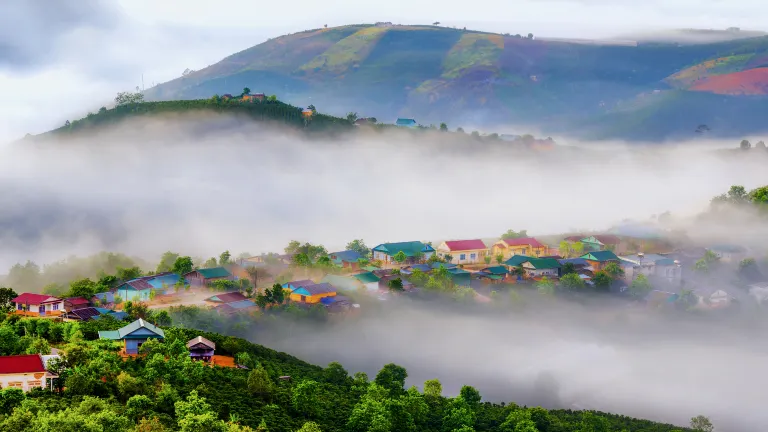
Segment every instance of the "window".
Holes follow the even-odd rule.
[[[476,255],[477,254],[474,253],[470,254],[470,258],[471,260],[475,260],[476,259]]]
[[[21,388],[23,387],[23,383],[21,382],[9,382],[8,384],[8,388]]]
[[[17,310],[23,310],[23,305],[21,303],[17,303]]]
[[[461,260],[465,260],[466,258],[466,254],[460,254],[460,255],[459,259]]]
[[[57,303],[52,305],[52,310],[55,311],[59,310],[59,304]]]
[[[527,249],[526,248],[522,248],[521,251],[521,255],[526,255],[527,251]]]

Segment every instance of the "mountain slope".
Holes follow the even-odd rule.
[[[457,125],[464,122],[484,126],[521,123],[538,125],[544,130],[576,130],[582,122],[602,118],[645,93],[673,88],[686,91],[739,95],[763,95],[762,71],[704,83],[712,77],[757,68],[768,58],[768,38],[763,37],[714,43],[681,46],[674,44],[605,45],[536,40],[505,35],[430,26],[353,25],[327,29],[317,29],[276,38],[228,57],[214,65],[148,90],[147,98],[152,100],[206,98],[214,94],[237,93],[246,86],[257,92],[273,93],[298,105],[314,104],[319,108],[339,114],[354,111],[386,120],[401,115],[414,116],[423,124],[446,122]],[[710,105],[697,124],[714,121],[718,107]],[[753,131],[753,125],[737,123],[734,133],[741,134]],[[642,130],[616,137],[642,136]],[[673,133],[684,132],[690,126],[682,125]]]

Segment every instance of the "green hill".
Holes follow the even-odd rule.
[[[148,100],[190,99],[207,98],[214,94],[237,93],[245,86],[302,105],[311,103],[340,115],[352,110],[390,122],[397,116],[414,116],[423,124],[446,122],[457,125],[464,123],[483,125],[514,124],[538,124],[546,131],[577,130],[582,123],[608,114],[644,93],[672,88],[707,93],[724,92],[689,88],[686,79],[702,75],[699,65],[714,61],[718,63],[718,73],[762,67],[763,53],[768,53],[768,36],[706,44],[683,45],[658,43],[640,43],[636,45],[606,45],[531,39],[513,36],[430,26],[390,26],[352,25],[326,29],[319,29],[278,37],[228,57],[213,65],[147,90]],[[671,125],[661,119],[646,137],[660,135],[654,128],[679,134],[716,120],[720,114],[717,104],[700,111],[695,125]],[[756,131],[751,123],[737,122],[732,129],[738,135]],[[730,107],[741,112],[755,104],[736,101]],[[633,130],[616,136],[623,137],[644,136],[644,130]]]
[[[433,381],[423,393],[415,388],[405,389],[406,369],[393,364],[385,365],[375,378],[359,373],[352,375],[336,362],[322,368],[242,339],[177,327],[164,327],[164,342],[149,341],[141,346],[142,357],[124,358],[120,356],[121,343],[98,339],[98,330],[115,330],[127,324],[110,318],[81,322],[56,322],[2,313],[0,317],[1,355],[48,352],[53,345],[64,351],[63,361],[48,364],[60,376],[51,390],[33,390],[25,394],[21,389],[7,388],[0,390],[0,430],[20,432],[53,431],[125,432],[196,431],[230,432],[359,431],[403,432],[408,431],[443,432],[458,431],[540,431],[563,432],[593,430],[640,432],[668,432],[688,429],[628,417],[588,411],[550,410],[481,402],[481,395],[473,388],[465,386],[458,397],[443,397],[439,381]],[[186,342],[201,335],[215,344],[216,354],[230,359],[217,358],[218,363],[234,365],[233,357],[248,368],[212,367],[190,359]]]

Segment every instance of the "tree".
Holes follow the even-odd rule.
[[[203,268],[213,268],[219,266],[215,257],[212,257],[203,263]]]
[[[219,261],[219,265],[224,266],[222,265],[226,265],[230,263],[231,256],[230,252],[227,250],[220,254]]]
[[[156,273],[162,273],[172,271],[175,262],[180,254],[168,251],[162,255],[159,263],[156,269]]]
[[[527,36],[527,38],[531,40],[534,39],[534,35],[531,33],[530,32]]]
[[[583,255],[584,253],[584,244],[581,242],[575,242],[571,245],[571,249],[572,251],[574,256],[579,257]]]
[[[294,409],[306,416],[312,417],[318,414],[318,407],[320,388],[320,384],[313,380],[302,380],[293,390],[291,400]]]
[[[134,93],[128,92],[119,92],[114,100],[116,105],[119,106],[141,103],[144,101],[144,95],[139,92]]]
[[[643,274],[638,274],[632,282],[629,288],[631,294],[636,297],[645,297],[652,289],[652,287],[646,276]]]
[[[471,407],[475,408],[480,402],[482,398],[478,390],[471,386],[464,385],[460,390],[460,397]]]
[[[251,89],[247,87],[246,86],[243,90],[242,94],[245,95],[249,95],[251,93]]]
[[[356,251],[362,257],[368,257],[371,251],[370,250],[365,243],[363,239],[356,239],[349,242],[346,246],[346,250]]]
[[[358,114],[355,112],[349,112],[346,117],[346,118],[350,123],[354,123],[358,118]]]
[[[153,319],[156,325],[163,326],[169,326],[172,324],[172,320],[169,314],[166,310],[162,310],[154,314]]]
[[[571,262],[567,262],[562,266],[561,271],[562,276],[564,276],[570,274],[577,273],[575,265]]]
[[[295,240],[291,240],[288,245],[284,248],[284,252],[287,254],[296,254],[301,246],[301,244],[299,241]]]
[[[761,140],[756,143],[755,148],[763,150],[767,149],[766,148],[766,144]]]
[[[69,127],[71,124],[69,120],[66,120],[64,125],[66,126],[64,127]]]
[[[270,295],[272,302],[278,304],[282,304],[285,299],[285,292],[281,284],[275,283],[272,288]]]
[[[403,282],[401,278],[396,278],[388,281],[388,286],[390,291],[396,292],[400,292],[404,291]]]
[[[137,266],[125,268],[118,266],[116,270],[116,275],[115,273],[116,278],[123,282],[137,278],[143,276],[143,271]]]
[[[522,230],[518,232],[515,231],[511,229],[510,229],[503,233],[501,237],[502,239],[513,238],[523,238],[528,236],[527,231],[528,230]]]
[[[318,424],[314,422],[308,421],[303,424],[303,426],[296,432],[323,432]]]
[[[393,256],[394,261],[395,261],[399,264],[400,264],[404,263],[407,259],[407,257],[405,253],[401,250]]]
[[[89,278],[86,278],[71,282],[70,285],[69,297],[82,297],[88,299],[92,298],[97,291],[97,284]]]
[[[497,254],[495,258],[497,263],[500,265],[501,265],[504,260],[504,258],[503,254],[499,253],[501,254]]]
[[[428,282],[429,276],[425,273],[419,269],[414,269],[410,277],[410,282],[417,286],[422,287]]]
[[[536,289],[541,293],[546,295],[550,295],[554,294],[554,282],[546,277],[544,277],[536,283]]]
[[[595,287],[603,291],[608,291],[613,281],[613,279],[604,271],[598,271],[593,274],[592,281]]]
[[[441,123],[439,127],[440,131],[446,132],[448,131],[448,127],[446,123]]]
[[[11,288],[4,287],[0,287],[0,314],[4,314],[8,313],[12,311],[14,307],[12,300],[19,295]]]
[[[294,255],[292,260],[294,265],[298,267],[308,267],[311,265],[311,261],[307,254],[305,253],[298,253]]]
[[[489,265],[491,262],[492,261],[492,257],[489,255],[485,255],[483,259],[486,265]]]
[[[463,133],[461,134],[465,133],[464,129],[462,127],[458,127],[456,130],[457,133]]]
[[[559,243],[559,251],[562,256],[566,258],[569,258],[571,250],[569,241],[564,240]]]
[[[272,383],[265,369],[260,364],[248,374],[247,383],[248,390],[253,394],[262,395],[266,395],[270,393],[272,389]]]
[[[375,378],[374,383],[383,388],[389,391],[390,395],[398,395],[402,394],[406,379],[408,375],[406,369],[393,363],[388,363],[378,373]]]
[[[584,289],[585,283],[577,273],[573,272],[565,275],[561,277],[560,282],[561,286],[565,289],[572,291],[579,291]]]
[[[614,262],[610,262],[604,267],[603,271],[607,274],[613,279],[616,280],[624,277],[625,272],[618,263]]]
[[[702,415],[694,417],[690,420],[690,426],[694,431],[701,432],[714,432],[714,427],[710,420],[706,417]]]
[[[326,382],[339,386],[345,386],[349,385],[350,381],[349,374],[347,370],[338,362],[330,362],[323,372],[323,375]]]
[[[174,262],[171,271],[181,276],[192,271],[194,266],[192,259],[188,256],[184,256],[182,257],[178,257]]]
[[[424,382],[423,389],[424,396],[435,400],[440,398],[442,395],[442,385],[438,379],[431,379],[433,380],[428,380]]]
[[[748,140],[744,139],[746,140],[742,140],[740,144],[740,149],[744,150],[748,150],[751,148],[751,144]]]

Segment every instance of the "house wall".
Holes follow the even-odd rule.
[[[290,300],[297,302],[311,304],[315,304],[320,302],[322,298],[327,297],[332,297],[338,294],[334,292],[332,293],[326,293],[308,296],[304,296],[300,294],[292,293],[290,295]]]
[[[523,267],[529,277],[558,276],[558,269],[536,269],[524,266]]]
[[[148,340],[146,339],[125,339],[125,352],[128,354],[138,354],[139,346]]]
[[[438,248],[437,251],[438,256],[442,258],[449,253],[452,257],[450,263],[457,264],[480,264],[484,263],[484,258],[488,253],[488,249],[481,249],[461,251],[451,251],[446,248]],[[462,255],[464,255],[464,259],[460,259]],[[474,253],[474,259],[472,256]]]
[[[18,315],[38,317],[39,316],[61,316],[65,311],[64,300],[56,303],[50,303],[39,305],[30,304],[28,308],[26,304],[17,303],[15,309],[14,313]]]
[[[45,372],[37,372],[35,373],[7,374],[0,375],[0,387],[4,389],[7,388],[19,388],[26,392],[34,388],[43,388],[47,387],[47,380]]]
[[[499,253],[503,254],[505,260],[514,255],[520,255],[533,257],[548,256],[548,249],[546,246],[536,247],[529,245],[509,246],[503,242],[498,242],[492,246],[492,257],[496,257]]]
[[[130,289],[126,289],[122,288],[117,290],[115,294],[120,297],[124,301],[149,301],[150,297],[151,289],[141,290]]]

